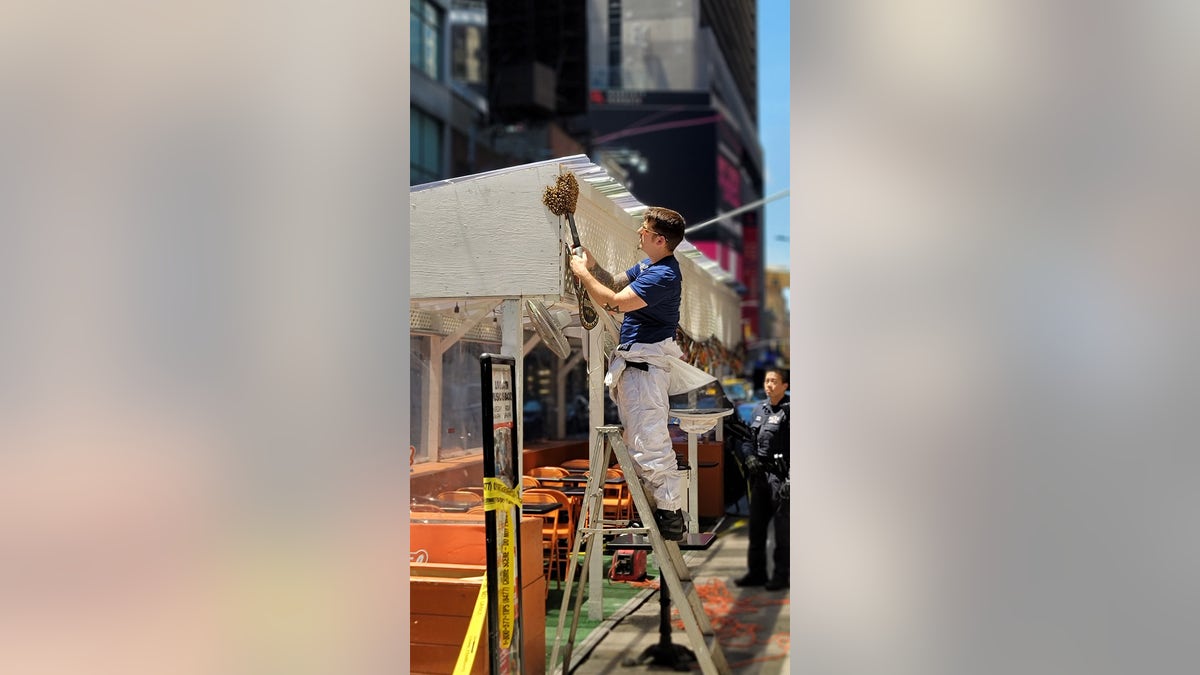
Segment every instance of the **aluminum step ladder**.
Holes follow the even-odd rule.
[[[660,571],[660,583],[665,582],[670,598],[675,601],[698,665],[705,675],[728,675],[730,669],[695,586],[691,572],[683,558],[677,542],[665,540],[657,527],[652,508],[644,491],[633,461],[621,437],[621,427],[616,425],[598,426],[596,445],[590,453],[589,474],[584,504],[565,576],[566,580],[549,667],[552,673],[557,665],[580,550],[586,542],[586,551],[576,593],[569,634],[565,643],[562,672],[568,673],[592,555],[602,555],[605,535],[644,534],[648,537]],[[622,527],[624,521],[606,521],[603,517],[603,483],[610,458],[614,452],[625,477],[642,527]]]

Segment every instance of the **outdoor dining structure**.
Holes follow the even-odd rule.
[[[411,559],[412,673],[451,673],[462,658],[473,658],[473,672],[493,671],[486,625],[474,655],[464,650],[484,574],[488,537],[484,530],[488,496],[484,473],[484,405],[479,358],[490,353],[515,358],[513,409],[518,427],[525,422],[527,388],[544,392],[530,409],[539,415],[546,439],[529,445],[523,433],[514,433],[517,485],[506,486],[519,496],[533,469],[565,465],[574,473],[584,467],[606,414],[603,379],[621,317],[598,308],[598,318],[581,311],[568,258],[573,239],[569,218],[553,213],[544,200],[547,189],[570,173],[579,187],[572,215],[579,239],[606,270],[621,272],[641,260],[637,230],[647,206],[583,154],[415,186],[410,194],[411,480]],[[570,497],[561,505],[554,494],[531,499],[518,524],[521,634],[524,673],[542,673],[547,652],[545,621],[548,574],[561,573],[567,548],[555,519],[576,525]],[[740,300],[727,273],[685,241],[675,251],[684,278],[679,337],[692,345],[733,346],[741,337]],[[708,490],[720,490],[718,459],[706,462],[696,434],[677,430],[688,438],[678,451],[689,466],[689,503],[693,525]],[[603,575],[597,555],[588,579],[589,615],[598,618]],[[619,487],[625,477],[608,477],[617,514],[629,512]],[[718,378],[728,366],[715,359],[701,366]],[[573,409],[567,393],[586,401],[586,410]],[[579,431],[575,439],[566,432],[572,411]],[[703,406],[696,396],[680,407]],[[710,433],[720,441],[720,424]],[[558,484],[573,490],[571,479]]]

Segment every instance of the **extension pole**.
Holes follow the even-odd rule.
[[[726,218],[742,213],[789,194],[790,189],[785,189],[775,194],[744,205],[727,212],[722,213],[704,222],[686,228],[684,236]]]

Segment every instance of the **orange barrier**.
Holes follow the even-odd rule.
[[[478,596],[481,580],[486,574],[486,537],[482,515],[461,513],[429,514],[428,521],[412,521],[410,527],[411,562],[410,567],[411,673],[452,673]],[[525,673],[545,674],[545,611],[546,581],[542,571],[541,518],[527,515],[520,523],[522,588],[520,596],[524,637]],[[489,660],[487,645],[487,622],[471,673],[486,673]]]

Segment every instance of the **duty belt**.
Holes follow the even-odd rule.
[[[756,457],[763,465],[767,472],[778,477],[783,478],[787,477],[788,473],[787,466],[778,459],[774,457],[770,457],[755,453]]]

